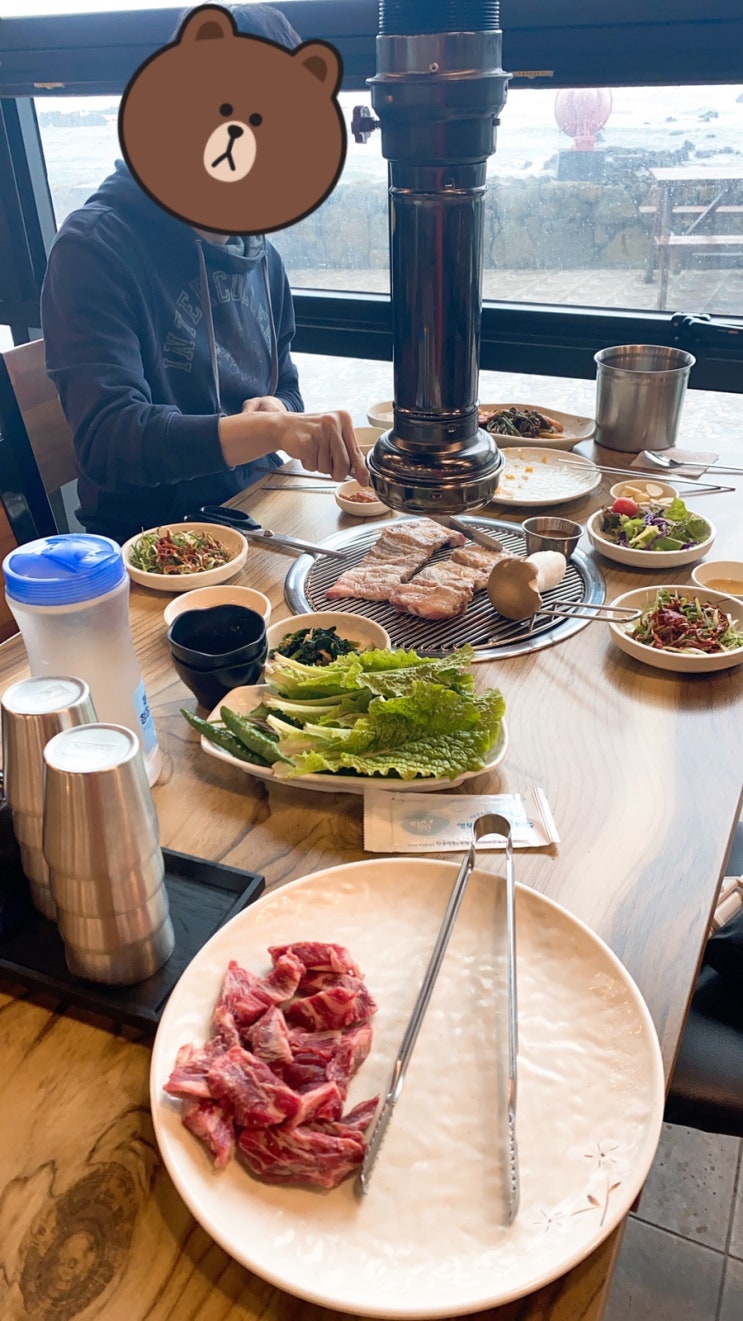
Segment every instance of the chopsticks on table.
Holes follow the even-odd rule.
[[[577,459],[557,458],[558,463],[568,468],[574,469],[582,465],[587,468],[592,467],[602,473],[619,476],[630,482],[635,478],[649,478],[661,483],[665,481],[677,485],[684,483],[688,484],[690,490],[694,490],[700,494],[707,493],[721,493],[734,492],[736,488],[719,484],[701,482],[691,477],[678,477],[674,479],[672,475],[665,478],[658,469],[618,468],[596,464],[583,456],[577,456]]]

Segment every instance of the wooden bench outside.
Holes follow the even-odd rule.
[[[665,308],[670,270],[674,257],[674,253],[693,252],[710,256],[726,252],[739,253],[743,256],[743,234],[714,234],[689,233],[680,235],[670,234],[655,237],[655,244],[658,254],[659,283],[658,308]]]

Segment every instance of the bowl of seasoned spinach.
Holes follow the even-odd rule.
[[[324,665],[352,651],[363,651],[371,649],[386,649],[390,647],[390,637],[384,628],[373,620],[354,613],[336,611],[299,614],[273,624],[267,629],[268,653],[269,657],[277,653],[290,657],[304,664]]]

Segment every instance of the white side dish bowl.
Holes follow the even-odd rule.
[[[609,493],[613,500],[624,498],[634,499],[637,503],[653,501],[657,502],[675,499],[679,494],[677,488],[668,482],[652,477],[639,476],[635,478],[628,478],[617,483],[611,487]]]
[[[385,428],[374,426],[354,427],[356,439],[362,454],[366,455],[374,446],[379,438],[384,432]]]
[[[600,525],[603,510],[598,510],[587,520],[586,529],[592,545],[600,554],[615,562],[635,568],[669,568],[685,565],[703,558],[714,542],[717,529],[706,519],[710,534],[703,541],[685,549],[655,551],[648,549],[637,549],[615,544],[601,534]]]
[[[391,641],[389,635],[383,627],[374,620],[351,612],[327,611],[295,615],[272,624],[267,630],[268,653],[281,644],[283,639],[303,628],[335,628],[338,636],[357,645],[359,650],[376,649],[387,649],[391,647]]]
[[[235,585],[225,584],[184,592],[168,603],[163,612],[164,621],[168,627],[178,615],[188,610],[209,608],[213,606],[229,604],[239,605],[253,610],[262,615],[268,627],[271,615],[271,604],[267,596],[252,588]]]
[[[609,629],[613,640],[620,649],[633,658],[660,669],[684,673],[709,673],[725,669],[743,663],[743,645],[732,650],[722,651],[709,654],[675,651],[652,647],[633,638],[631,634],[638,621],[632,621],[625,624],[609,623]],[[698,594],[689,584],[655,584],[624,593],[610,603],[615,606],[637,607],[643,611],[653,604],[661,587],[691,596]],[[732,626],[743,635],[743,602],[736,608],[732,598],[711,590],[705,590],[700,599],[718,605],[730,618]]]
[[[180,522],[142,531],[123,544],[122,552],[126,569],[133,581],[154,590],[176,593],[184,592],[221,583],[233,577],[245,564],[248,552],[248,543],[242,533],[228,526],[209,523],[189,522]],[[164,574],[145,571],[132,564],[131,559],[133,548],[142,536],[165,531],[209,533],[226,548],[231,557],[226,563],[211,569],[194,573]]]
[[[356,479],[351,479],[338,486],[335,497],[337,503],[343,512],[353,517],[381,517],[391,513],[390,508],[377,498],[364,500],[357,500],[352,498],[362,491],[369,491],[370,487],[363,487]]]
[[[695,583],[706,591],[710,590],[723,593],[732,597],[743,600],[743,560],[721,560],[719,561],[708,561],[694,568],[691,572],[691,577]]]
[[[378,428],[382,430],[386,430],[392,426],[394,421],[393,406],[393,400],[388,400],[372,405],[367,412],[367,418],[371,427]]]

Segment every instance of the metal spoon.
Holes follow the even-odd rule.
[[[643,458],[658,467],[668,471],[686,467],[699,467],[705,470],[712,469],[715,473],[743,475],[743,468],[718,465],[715,460],[709,463],[675,459],[646,450],[643,452]]]

